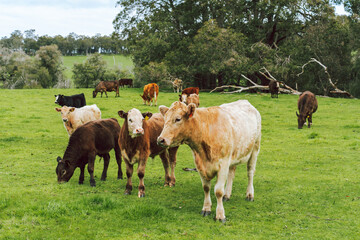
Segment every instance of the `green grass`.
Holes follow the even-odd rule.
[[[107,67],[110,68],[117,67],[115,68],[120,68],[121,70],[125,70],[132,71],[133,67],[133,63],[130,57],[122,55],[101,55],[103,59],[107,62]],[[86,60],[87,56],[63,56],[63,61],[65,69],[65,77],[71,79],[72,77],[72,71],[74,63],[82,63]]]
[[[89,186],[89,174],[85,172],[85,183],[78,186],[79,168],[68,183],[57,184],[55,170],[57,156],[62,156],[68,143],[68,136],[59,115],[55,110],[54,95],[60,93],[68,95],[85,92],[88,104],[97,104],[102,111],[102,118],[116,117],[122,125],[122,120],[117,115],[118,110],[128,110],[135,107],[143,111],[158,112],[158,107],[143,106],[140,96],[141,89],[120,89],[120,98],[114,98],[115,93],[110,93],[108,98],[91,98],[92,89],[1,90],[0,96],[0,239],[286,239],[359,239],[360,219],[360,178],[360,104],[359,100],[324,98],[318,97],[319,109],[313,116],[313,128],[297,129],[296,109],[298,96],[280,95],[278,99],[271,99],[269,94],[244,94],[236,95],[200,93],[201,106],[205,107],[247,98],[262,114],[262,143],[254,180],[255,202],[244,201],[247,183],[246,166],[240,165],[237,170],[231,200],[224,203],[227,221],[224,225],[214,221],[216,202],[212,189],[211,194],[213,204],[211,216],[203,218],[200,214],[203,202],[203,191],[198,173],[182,171],[183,167],[194,167],[191,150],[186,145],[180,146],[177,157],[176,187],[163,187],[164,174],[159,157],[148,160],[145,176],[146,198],[137,198],[138,177],[133,174],[134,193],[128,197],[124,195],[126,180],[117,180],[115,158],[112,150],[107,182],[100,181],[102,162],[95,161],[96,188]],[[177,99],[177,94],[160,92],[158,103],[168,106]],[[125,174],[125,163],[122,168]]]

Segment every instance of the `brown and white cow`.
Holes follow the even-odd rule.
[[[60,108],[55,108],[56,111],[61,112],[61,115],[64,126],[67,131],[69,136],[80,126],[90,121],[97,120],[101,119],[101,112],[99,108],[98,108],[96,104],[93,104],[93,105],[81,107],[81,108],[70,107],[64,106]]]
[[[199,107],[200,103],[199,99],[199,95],[195,93],[192,93],[194,94],[190,94],[187,98],[186,101],[186,105],[190,105],[188,104],[193,103],[197,106],[195,107]]]
[[[144,86],[143,95],[139,95],[143,98],[143,102],[145,106],[146,102],[151,106],[152,106],[153,102],[154,99],[155,103],[155,107],[157,104],[157,100],[159,92],[159,88],[157,84],[155,83],[151,83]],[[151,105],[150,103],[151,101]]]
[[[76,168],[79,167],[81,171],[79,179],[79,184],[83,184],[84,178],[84,173],[85,165],[88,164],[88,171],[90,175],[90,185],[95,186],[96,185],[94,177],[94,166],[96,155],[104,158],[104,166],[101,178],[102,181],[105,181],[107,176],[107,171],[110,159],[109,150],[114,149],[118,167],[118,180],[123,178],[121,167],[121,156],[120,149],[118,145],[118,141],[120,129],[119,123],[116,119],[112,118],[110,119],[98,120],[89,122],[81,126],[73,133],[69,139],[69,142],[62,159],[61,157],[56,158],[58,163],[56,169],[57,178],[59,183],[66,182],[70,180]]]
[[[310,128],[312,124],[312,114],[315,113],[318,107],[318,103],[316,98],[314,94],[313,93],[309,91],[305,91],[299,96],[298,103],[299,115],[296,111],[296,113],[298,120],[298,129],[302,129],[303,125],[306,123],[306,119],[308,119],[308,128]]]
[[[137,109],[134,108],[126,113],[122,110],[118,112],[119,116],[125,119],[124,123],[120,131],[119,144],[122,156],[126,164],[126,172],[128,180],[126,187],[125,194],[131,194],[132,188],[132,182],[131,178],[133,173],[133,165],[138,162],[137,174],[139,178],[138,197],[144,197],[145,195],[144,177],[147,160],[149,156],[153,158],[157,155],[159,155],[162,161],[165,172],[165,186],[175,186],[175,173],[174,171],[176,163],[176,155],[178,148],[177,146],[169,149],[165,149],[157,145],[157,138],[160,134],[164,125],[164,120],[162,115],[158,113],[154,114],[148,112],[146,113],[142,113]],[[169,164],[171,169],[171,176],[169,173]]]
[[[179,101],[185,103],[186,103],[186,101],[187,97],[191,96],[189,95],[195,93],[195,94],[199,94],[199,88],[197,87],[188,87],[190,88],[185,88],[182,92],[180,96],[179,94]]]
[[[165,125],[163,130],[158,138],[158,144],[164,147],[173,147],[178,146],[183,143],[187,144],[192,150],[196,167],[201,177],[205,197],[202,212],[203,217],[209,215],[211,211],[210,182],[216,175],[217,179],[214,190],[217,199],[216,218],[218,220],[225,221],[225,214],[223,204],[223,199],[228,200],[231,196],[233,180],[237,164],[247,163],[248,183],[246,194],[246,200],[253,201],[254,197],[253,179],[258,153],[259,155],[261,136],[261,117],[258,111],[246,100],[239,100],[239,101],[208,108],[196,108],[195,104],[186,105],[180,102],[174,102],[170,108],[163,106],[159,106],[160,112],[164,115],[165,121]]]
[[[107,98],[107,92],[115,91],[116,92],[115,97],[119,97],[119,82],[117,81],[100,81],[93,92],[93,98],[95,98],[96,97],[98,92],[101,92],[101,98],[103,94],[104,91]]]
[[[181,79],[176,78],[172,83],[174,91],[175,94],[175,90],[178,94],[180,89],[181,92],[182,90],[183,83]]]

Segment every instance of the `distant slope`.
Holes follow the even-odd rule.
[[[133,67],[133,63],[130,56],[118,55],[102,55],[103,58],[107,63],[108,68],[113,68],[114,66],[119,67],[123,70],[127,70],[132,71]],[[87,56],[63,56],[63,62],[66,69],[65,70],[65,74],[66,78],[72,78],[72,70],[74,63],[82,63],[86,60]]]

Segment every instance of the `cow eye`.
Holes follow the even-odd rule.
[[[129,122],[132,123],[132,119],[129,119]]]
[[[177,122],[181,121],[181,118],[179,117],[178,116],[175,120],[175,122]]]

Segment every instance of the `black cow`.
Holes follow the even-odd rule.
[[[133,87],[133,80],[131,79],[120,79],[119,82],[119,86],[122,87],[126,86],[127,85],[129,87]]]
[[[60,95],[55,95],[56,99],[55,98],[55,103],[61,106],[75,107],[78,108],[82,107],[86,105],[85,95],[82,93],[80,94],[70,96],[66,96],[59,94]]]
[[[114,117],[110,119],[106,119],[91,121],[80,126],[75,131],[70,137],[67,148],[62,159],[58,156],[57,160],[58,164],[56,170],[57,177],[59,183],[69,181],[73,174],[75,169],[79,167],[81,171],[79,179],[79,184],[82,184],[84,180],[84,173],[85,165],[88,164],[88,171],[90,175],[90,185],[95,187],[94,170],[95,156],[97,155],[104,158],[104,166],[101,178],[102,181],[106,180],[108,166],[110,159],[109,151],[114,148],[118,167],[118,179],[123,179],[123,174],[121,168],[121,154],[118,142],[120,130],[120,126],[118,122]]]

